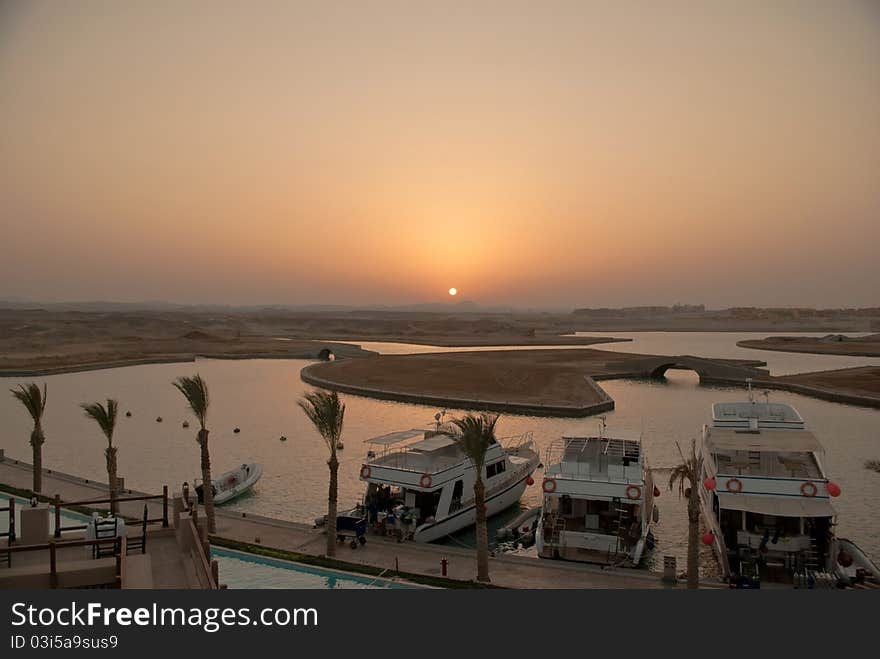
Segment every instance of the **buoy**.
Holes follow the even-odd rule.
[[[841,494],[841,490],[840,486],[833,482],[828,482],[826,486],[826,490],[831,497],[837,497]]]
[[[708,546],[714,544],[714,535],[710,532],[706,532],[702,535],[701,540],[703,544]]]
[[[156,418],[156,422],[162,423],[160,422],[162,422],[162,418],[163,417],[159,416]]]
[[[711,491],[715,490],[717,486],[717,480],[713,477],[709,477],[704,480],[703,484],[706,490]]]
[[[235,427],[233,431],[236,434],[240,432],[240,428],[239,427]]]
[[[532,476],[529,476],[526,480],[528,486],[532,486],[534,483],[535,482]]]
[[[342,450],[344,449],[344,445],[340,440],[338,443],[337,441],[336,448],[338,450]]]
[[[287,441],[287,437],[282,435],[279,439],[280,441],[285,442]]]
[[[131,411],[126,411],[126,417],[131,417],[132,415]]]
[[[188,421],[183,421],[182,426],[184,428],[188,428],[190,424],[189,423]]]
[[[655,497],[659,497],[661,494],[661,490],[655,485],[653,489],[653,496]]]

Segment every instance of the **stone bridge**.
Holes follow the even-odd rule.
[[[748,379],[766,378],[769,374],[768,369],[759,367],[766,366],[766,362],[754,360],[714,359],[685,355],[678,356],[652,356],[630,359],[619,365],[626,371],[618,371],[609,364],[607,373],[593,375],[594,379],[600,380],[625,377],[642,378],[662,378],[668,370],[690,370],[697,373],[702,383],[744,384]]]

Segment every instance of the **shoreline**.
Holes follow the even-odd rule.
[[[792,347],[784,345],[788,342],[779,341],[755,340],[739,340],[736,345],[743,348],[775,352],[780,352],[800,354],[811,354],[829,356],[846,356],[872,358],[880,358],[880,345],[874,351],[856,350],[831,350],[819,346],[850,345],[857,344],[856,341]]]
[[[300,378],[309,385],[369,398],[434,407],[488,411],[534,416],[576,418],[589,416],[614,409],[615,404],[612,398],[589,376],[583,376],[588,385],[594,388],[600,401],[580,406],[559,405],[509,401],[494,401],[458,398],[438,395],[400,392],[352,385],[339,384],[311,374],[308,369],[319,364],[314,364],[301,369]]]
[[[311,360],[318,359],[318,353],[312,350],[298,352],[276,353],[196,353],[90,362],[79,364],[62,365],[28,369],[0,369],[0,378],[37,377],[120,368],[143,365],[182,363],[191,363],[201,359],[233,360],[270,359]],[[366,357],[377,354],[353,345],[348,346],[357,349]],[[341,344],[323,343],[319,345],[332,349],[336,348]],[[345,358],[356,358],[351,355]]]

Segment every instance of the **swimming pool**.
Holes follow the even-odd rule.
[[[21,525],[20,512],[22,509],[30,506],[29,500],[0,491],[0,507],[4,507],[8,506],[9,499],[15,499],[16,530],[20,531]],[[90,519],[88,516],[67,510],[61,509],[62,527],[74,525],[79,525],[87,523]],[[8,511],[0,513],[0,533],[4,533],[8,531],[9,521]],[[54,532],[55,524],[55,519],[54,514],[50,514],[50,534]]]
[[[403,584],[384,579],[354,574],[336,570],[315,567],[289,561],[277,559],[212,546],[211,550],[212,558],[218,560],[220,582],[231,589],[406,589],[418,587],[410,584]]]

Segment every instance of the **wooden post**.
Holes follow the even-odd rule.
[[[15,498],[10,496],[9,501],[9,526],[8,545],[12,545],[16,539],[15,526]]]
[[[168,519],[168,486],[164,484],[163,491],[163,528],[167,528],[169,526]]]
[[[219,585],[219,562],[215,559],[211,561],[211,571],[212,575],[215,585]]]
[[[61,499],[59,494],[56,494],[54,498],[55,514],[55,525],[54,538],[61,538]]]
[[[50,541],[49,545],[50,557],[50,588],[55,589],[58,587],[57,565],[56,546],[55,541]]]

